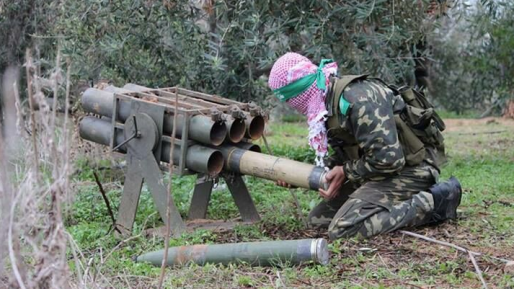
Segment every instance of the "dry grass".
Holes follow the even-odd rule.
[[[67,262],[67,253],[69,238],[63,224],[63,213],[70,198],[68,187],[71,168],[68,143],[71,136],[68,127],[68,115],[66,114],[62,123],[58,124],[56,112],[47,105],[44,94],[34,80],[41,76],[36,73],[41,70],[35,66],[31,51],[27,51],[26,69],[28,82],[27,96],[30,104],[28,110],[22,107],[18,91],[19,87],[16,72],[4,77],[3,87],[8,89],[4,89],[3,98],[12,106],[3,108],[5,113],[9,115],[5,118],[16,121],[4,122],[3,137],[0,136],[0,190],[2,202],[1,210],[0,237],[1,252],[0,259],[0,287],[21,288],[63,288],[70,287],[71,274]],[[54,96],[69,98],[69,73],[66,88],[61,87],[56,81],[62,74],[59,55],[55,67],[49,74],[54,83]]]

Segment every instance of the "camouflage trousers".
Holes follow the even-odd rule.
[[[415,167],[405,167],[398,175],[381,180],[369,181],[364,183],[355,189],[354,184],[349,182],[343,185],[337,197],[331,200],[323,201],[313,209],[309,215],[309,223],[315,227],[328,227],[330,239],[347,238],[358,235],[369,237],[379,234],[393,231],[403,227],[412,227],[428,223],[430,214],[434,207],[432,195],[427,190],[438,181],[438,172],[430,165],[424,163]]]

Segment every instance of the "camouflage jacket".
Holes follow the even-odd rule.
[[[354,81],[344,89],[343,96],[352,105],[345,115],[339,114],[339,128],[328,128],[329,143],[343,158],[338,163],[343,166],[346,176],[350,181],[360,183],[367,181],[379,181],[396,174],[405,166],[405,159],[399,139],[394,117],[394,112],[400,112],[405,106],[404,101],[400,95],[395,95],[392,90],[377,80],[368,79]],[[358,148],[358,155],[350,156],[346,153],[341,151],[339,145],[344,146],[343,142],[337,139],[337,135],[332,132],[344,129],[353,137]]]

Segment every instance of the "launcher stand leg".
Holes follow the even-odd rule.
[[[168,208],[168,194],[170,193],[164,184],[164,177],[158,165],[153,156],[149,155],[150,156],[141,161],[143,169],[144,168],[143,173],[145,181],[152,195],[155,204],[165,224],[170,227],[172,236],[179,236],[185,229],[185,225],[171,195],[169,196],[170,200],[170,223],[168,224],[167,212]]]
[[[252,199],[241,175],[235,173],[235,175],[224,178],[238,208],[242,219],[246,222],[250,222],[259,221],[260,217]]]
[[[171,229],[170,232],[175,236],[185,230],[185,225],[178,210],[175,205],[172,197],[164,184],[164,177],[159,167],[158,160],[161,154],[160,142],[160,137],[162,130],[162,119],[164,111],[162,108],[156,109],[149,107],[148,111],[153,112],[154,118],[161,120],[158,122],[148,114],[144,113],[134,113],[125,121],[123,134],[126,140],[128,170],[118,216],[117,224],[123,235],[128,235],[131,233],[140,196],[143,180],[147,183],[149,189],[160,216],[166,225]],[[133,103],[132,108],[133,112],[137,111],[147,104],[139,103]],[[168,209],[170,214],[168,223]],[[170,202],[168,207],[168,196]]]
[[[199,175],[196,182],[194,189],[190,207],[189,212],[188,218],[192,220],[197,219],[205,219],[206,217],[208,206],[211,196],[213,185],[214,185],[214,181],[206,176],[201,176]]]
[[[116,222],[116,226],[124,236],[130,235],[132,231],[132,227],[134,222],[142,187],[143,181],[143,177],[139,173],[139,171],[136,166],[129,165],[128,170],[126,174],[125,181],[117,218]]]

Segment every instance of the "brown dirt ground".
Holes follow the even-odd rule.
[[[514,119],[504,118],[490,117],[480,119],[445,119],[444,121],[446,125],[446,132],[453,132],[457,131],[466,132],[472,132],[478,128],[481,130],[486,129],[490,129],[490,125],[499,124],[506,127],[514,129]]]

